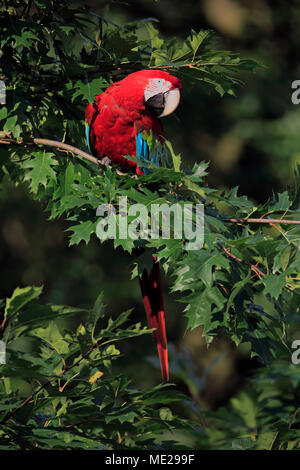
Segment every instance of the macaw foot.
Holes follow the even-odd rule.
[[[105,156],[106,157],[103,157],[100,161],[101,164],[106,166],[110,166],[111,164],[111,159],[110,161],[109,157]]]

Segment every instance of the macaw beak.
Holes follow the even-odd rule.
[[[180,99],[180,90],[177,88],[173,89],[164,93],[164,99],[165,103],[164,105],[164,109],[162,113],[159,117],[164,117],[174,112],[178,105],[179,105]]]
[[[172,113],[177,107],[179,103],[180,99],[180,92],[178,88],[173,89],[163,93],[159,93],[150,97],[145,103],[146,106],[150,108],[157,113],[159,112],[158,117],[164,117]]]

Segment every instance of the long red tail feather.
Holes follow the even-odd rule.
[[[151,334],[157,346],[163,381],[167,382],[169,380],[168,359],[168,354],[165,321],[162,288],[159,263],[154,256],[153,262],[153,266],[149,276],[146,270],[144,270],[140,280],[141,291],[143,296],[144,306],[147,317],[149,328],[156,330]]]

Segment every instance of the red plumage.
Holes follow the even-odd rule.
[[[140,285],[144,303],[144,307],[146,312],[149,328],[155,330],[152,334],[153,339],[157,345],[158,352],[161,368],[162,377],[164,381],[169,381],[168,359],[167,338],[166,333],[163,298],[159,264],[156,257],[153,258],[153,267],[149,276],[145,269],[140,279]]]
[[[90,103],[86,109],[86,121],[90,126],[90,143],[92,152],[101,159],[106,156],[115,164],[117,164],[123,169],[135,169],[137,164],[122,157],[126,155],[136,156],[136,144],[135,137],[138,132],[145,130],[151,130],[163,143],[163,131],[161,123],[154,113],[146,108],[144,98],[144,91],[150,79],[155,78],[160,78],[166,80],[171,83],[172,87],[181,89],[182,86],[180,80],[165,71],[151,70],[142,70],[131,74],[122,80],[114,83],[101,94],[95,97],[95,101],[93,105]]]
[[[137,163],[127,160],[124,155],[136,156],[136,135],[143,131],[151,131],[163,144],[163,131],[161,123],[153,111],[145,105],[145,90],[151,80],[155,79],[168,82],[168,90],[181,89],[181,82],[175,77],[166,72],[155,70],[143,70],[131,74],[124,79],[111,85],[106,91],[95,97],[95,101],[86,108],[86,122],[90,126],[89,139],[92,153],[100,158],[107,157],[115,164],[126,170],[135,170],[140,173],[137,167]],[[159,264],[155,256],[152,269],[149,275],[145,269],[140,279],[140,283],[144,306],[149,326],[154,331],[152,335],[157,346],[161,368],[162,377],[164,381],[169,381],[167,342],[161,280]]]

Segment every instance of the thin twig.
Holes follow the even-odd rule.
[[[159,65],[147,66],[150,68],[168,69],[179,68],[186,68],[184,67],[193,68],[209,66],[217,66],[215,65],[222,66],[236,66],[240,65],[238,63],[234,64],[235,63],[219,62],[204,62],[200,63],[191,63],[166,65]]]
[[[274,223],[283,224],[300,225],[300,220],[296,220],[278,219],[271,219],[251,218],[223,218],[222,220],[225,222],[233,223],[240,224],[238,223],[244,224],[248,223],[265,224],[276,224]]]
[[[227,256],[233,259],[238,262],[242,263],[246,265],[261,279],[266,275],[265,273],[258,268],[257,269],[257,265],[252,264],[247,261],[242,259],[235,255],[230,252],[230,248],[227,248],[220,243],[218,243],[218,246],[225,252]]]

